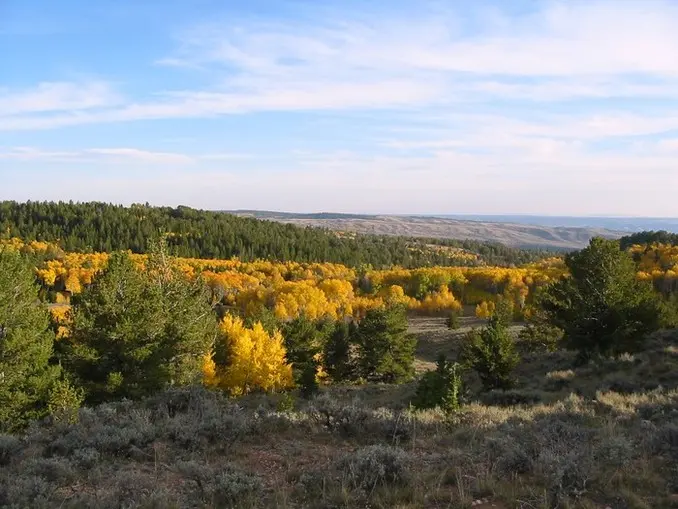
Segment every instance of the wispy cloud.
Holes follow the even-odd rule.
[[[312,111],[409,108],[500,100],[559,101],[585,98],[678,98],[678,11],[678,5],[670,1],[646,0],[642,2],[594,1],[558,1],[538,3],[539,10],[520,18],[496,11],[491,18],[477,10],[475,23],[481,28],[470,34],[460,33],[458,27],[465,21],[458,12],[423,14],[413,19],[383,12],[349,16],[333,10],[333,17],[319,11],[313,23],[232,21],[197,25],[179,34],[176,53],[159,58],[156,63],[177,68],[176,73],[206,69],[214,79],[211,87],[197,90],[155,90],[151,100],[119,102],[121,98],[106,84],[45,83],[27,91],[0,91],[0,130],[46,129],[73,125],[155,119],[210,117],[261,111]]]
[[[4,150],[0,149],[0,159],[27,162],[110,162],[114,163],[127,162],[134,162],[154,164],[188,164],[195,162],[196,158],[183,154],[163,152],[157,152],[132,148],[93,148],[71,151],[55,151],[45,150],[33,147],[14,147]]]
[[[85,172],[74,182],[46,181],[35,177],[29,165],[1,192],[19,199],[31,188],[27,198],[62,199],[100,200],[129,203],[143,201],[160,204],[182,204],[211,209],[252,208],[300,211],[356,211],[376,213],[448,213],[452,211],[473,212],[481,202],[485,213],[532,213],[571,214],[574,206],[579,214],[613,213],[620,210],[631,215],[675,216],[673,201],[656,199],[678,186],[678,176],[675,171],[675,154],[587,154],[565,144],[554,144],[546,150],[535,147],[521,147],[509,157],[502,151],[483,154],[470,154],[454,150],[444,150],[414,157],[376,156],[347,152],[321,152],[300,154],[276,166],[276,171],[269,171],[264,160],[248,172],[232,168],[221,169],[155,165],[135,174],[130,166],[124,165],[114,172]],[[615,201],[605,200],[606,196],[615,196]],[[614,170],[614,179],[610,178],[610,168]],[[645,201],[644,196],[655,197]]]
[[[145,73],[117,77],[111,70],[110,82],[50,80],[22,89],[0,87],[0,131],[22,146],[0,150],[5,168],[24,170],[60,162],[100,163],[125,175],[78,175],[82,195],[97,187],[101,200],[109,196],[145,196],[213,208],[285,208],[291,210],[358,210],[378,212],[486,212],[604,213],[624,209],[629,213],[678,214],[674,201],[653,198],[678,187],[678,4],[673,0],[550,0],[524,3],[528,10],[516,15],[510,2],[418,2],[410,11],[376,5],[347,9],[331,2],[309,3],[303,15],[272,19],[229,13],[229,19],[190,23],[174,35],[170,50],[145,61]],[[35,148],[47,134],[31,132],[83,125],[105,134],[52,150]],[[98,124],[159,121],[147,126],[132,126],[128,140],[109,139],[108,136],[124,136],[125,127]],[[172,120],[203,119],[203,122],[171,122]],[[46,185],[43,195],[58,192]]]
[[[0,88],[0,117],[10,117],[14,115],[24,115],[37,113],[70,112],[108,107],[114,106],[122,101],[121,97],[115,93],[110,85],[100,82],[73,83],[69,82],[43,82],[32,88],[22,90],[6,89]]]

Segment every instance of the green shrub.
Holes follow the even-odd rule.
[[[300,394],[303,398],[309,399],[319,392],[319,386],[317,378],[318,365],[312,360],[304,365],[298,382]]]
[[[74,450],[72,456],[72,460],[79,468],[88,469],[92,468],[99,462],[101,458],[101,454],[95,449],[91,447],[85,447],[87,448],[78,449]]]
[[[0,466],[4,466],[8,465],[16,453],[17,454],[21,449],[21,441],[17,437],[12,435],[0,434]]]
[[[282,393],[279,398],[276,405],[276,411],[281,413],[292,412],[295,408],[295,398],[292,394],[288,393]]]
[[[439,407],[446,411],[450,411],[459,408],[462,385],[461,372],[461,367],[456,363],[452,363],[448,362],[443,354],[438,358],[436,371],[430,371],[424,374],[417,387],[413,404],[417,409],[423,409]]]
[[[0,506],[5,507],[15,508],[47,509],[54,506],[54,502],[51,498],[55,490],[55,486],[40,476],[32,475],[18,475],[10,477],[0,478]]]
[[[452,310],[448,316],[446,322],[446,326],[451,330],[457,330],[460,326],[460,312],[456,310]]]
[[[501,389],[511,389],[514,384],[512,373],[519,361],[519,356],[516,351],[515,342],[509,333],[505,325],[496,317],[491,317],[487,326],[479,330],[474,330],[469,333],[464,344],[462,355],[467,365],[479,374],[484,390]]]
[[[307,411],[315,421],[331,432],[338,432],[345,436],[358,436],[365,432],[366,424],[370,417],[369,412],[364,408],[354,403],[349,405],[342,404],[327,394],[321,394],[312,401]]]
[[[673,459],[678,461],[678,425],[672,423],[668,423],[658,428],[653,435],[650,442],[651,450],[654,454],[661,454],[666,455]]]
[[[231,506],[232,507],[240,507],[243,502],[254,499],[257,495],[263,491],[263,484],[260,478],[255,475],[233,469],[228,469],[218,473],[212,480],[211,493],[211,498],[217,507]]]
[[[552,352],[556,351],[563,338],[563,331],[560,329],[550,324],[543,310],[536,308],[528,320],[526,326],[519,332],[519,339],[526,344],[526,348],[531,352],[540,352],[538,351]]]
[[[41,477],[51,483],[58,483],[65,484],[73,481],[76,475],[71,462],[67,458],[59,457],[46,458],[40,457],[34,457],[22,463],[22,470],[27,473]]]
[[[515,307],[513,302],[508,296],[500,295],[495,303],[493,315],[503,326],[508,326],[514,321]]]
[[[51,390],[48,405],[48,413],[57,421],[65,421],[69,423],[77,422],[78,412],[84,400],[84,390],[73,386],[67,379],[63,379],[56,382]]]
[[[487,406],[494,406],[509,407],[519,405],[527,405],[539,403],[542,401],[542,397],[540,393],[535,391],[505,390],[492,390],[480,395],[479,399],[481,403]]]
[[[178,461],[175,467],[176,471],[189,480],[194,481],[201,492],[204,501],[208,501],[216,507],[240,507],[242,503],[253,499],[256,494],[262,491],[263,485],[259,477],[239,470],[230,466],[218,470],[207,464],[194,461]]]

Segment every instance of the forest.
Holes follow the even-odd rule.
[[[177,256],[208,259],[228,259],[235,256],[244,261],[260,259],[305,262],[334,262],[351,266],[368,265],[380,268],[395,265],[410,267],[444,265],[517,265],[553,255],[542,250],[518,250],[495,243],[346,234],[340,234],[315,228],[303,228],[216,212],[196,210],[186,207],[152,207],[147,205],[119,206],[104,203],[24,202],[0,201],[0,231],[7,237],[17,237],[27,241],[33,240],[55,242],[64,250],[72,252],[109,252],[121,250],[143,253],[151,240],[161,233],[172,234],[168,239],[171,252]]]
[[[622,497],[663,508],[670,498],[675,425],[665,417],[678,408],[673,362],[678,347],[669,340],[678,323],[678,241],[667,232],[646,232],[617,241],[594,238],[586,249],[556,257],[479,245],[433,244],[437,248],[455,248],[456,257],[413,249],[412,240],[337,236],[331,233],[187,209],[126,208],[97,204],[4,204],[0,217],[5,234],[0,243],[0,456],[8,474],[0,474],[0,506],[25,505],[74,507],[169,506],[170,501],[193,497],[199,507],[270,507],[283,495],[286,507],[391,507],[408,499],[412,507],[429,507],[425,494],[433,490],[434,476],[414,482],[412,465],[423,458],[440,468],[438,441],[451,441],[462,447],[478,447],[484,464],[461,463],[444,474],[453,476],[435,488],[440,506],[464,507],[485,493],[505,504],[525,496],[533,507],[584,507],[617,492],[618,483],[651,471],[656,477]],[[331,473],[305,481],[303,475],[320,475],[301,463],[274,487],[251,472],[267,462],[218,470],[225,459],[242,462],[262,436],[293,432],[297,425],[307,430],[300,443],[312,438],[340,451],[353,442],[363,447],[320,469]],[[594,439],[582,421],[590,418],[598,430],[641,403],[653,429],[647,451],[656,451],[651,467],[642,452],[640,424],[634,418]],[[126,486],[131,480],[108,487],[108,471],[121,461],[141,480],[153,464],[155,482],[172,487],[171,475],[182,479],[178,493]],[[514,449],[520,427],[499,427],[513,415],[534,424],[533,436],[545,441],[544,450]],[[485,421],[497,423],[495,446],[454,433],[477,433]],[[346,403],[346,393],[366,398],[386,393],[377,410]],[[628,461],[627,473],[610,471],[618,456]],[[104,413],[120,428],[87,432],[103,424]],[[618,364],[626,380],[601,376]],[[396,254],[390,258],[379,252],[392,241]],[[211,447],[220,452],[207,463],[200,459]],[[546,415],[561,416],[557,422],[537,424]],[[447,341],[436,345],[430,337],[443,334]],[[435,324],[435,328],[416,333],[421,324]],[[313,492],[316,482],[328,487],[326,492]],[[258,401],[250,414],[238,409]],[[583,479],[571,469],[590,469]],[[135,491],[133,503],[126,499],[125,489]],[[162,446],[173,452],[159,460]],[[411,426],[421,426],[419,443]],[[249,255],[236,256],[242,246]]]

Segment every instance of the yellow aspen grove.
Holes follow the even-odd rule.
[[[417,309],[420,303],[415,299],[406,295],[404,289],[398,285],[391,285],[381,289],[378,294],[378,295],[386,304],[391,306],[396,305],[404,305],[409,309]]]
[[[70,326],[72,321],[71,306],[69,305],[61,305],[57,306],[53,306],[49,309],[50,313],[50,319],[53,325],[56,329],[55,334],[57,339],[61,339],[69,336],[70,332]]]
[[[202,278],[209,290],[213,305],[219,303],[227,307],[239,308],[245,317],[257,316],[266,308],[272,311],[278,320],[289,321],[303,315],[313,320],[325,318],[335,320],[351,317],[360,319],[368,310],[382,308],[386,305],[403,304],[411,313],[430,314],[446,314],[462,305],[478,306],[478,312],[482,317],[492,313],[491,305],[500,294],[511,300],[520,314],[533,304],[535,291],[567,274],[567,270],[562,258],[551,258],[513,268],[486,266],[462,267],[428,267],[413,269],[398,267],[380,270],[367,270],[359,279],[355,270],[340,264],[288,262],[260,260],[245,262],[234,258],[226,260],[171,257],[170,262],[188,279]],[[92,284],[107,265],[110,255],[106,253],[70,253],[62,251],[58,245],[44,242],[24,242],[17,238],[0,240],[0,248],[36,254],[36,274],[43,287],[45,297],[53,303],[69,303],[70,296],[79,293]],[[651,244],[633,246],[628,250],[638,264],[637,278],[653,282],[656,289],[667,294],[678,292],[678,246]],[[142,254],[129,254],[137,268],[146,268],[147,256]]]
[[[495,306],[494,302],[490,301],[484,301],[476,307],[475,313],[477,318],[485,319],[489,319],[495,311]]]
[[[231,315],[226,315],[221,324],[222,337],[218,340],[225,342],[226,351],[229,352],[227,365],[221,365],[216,363],[213,355],[206,357],[203,366],[203,376],[206,385],[224,390],[234,397],[258,390],[268,392],[282,390],[293,386],[292,366],[286,362],[286,352],[281,334],[277,331],[271,334],[267,333],[260,323],[256,323],[251,329],[244,326],[242,319]]]
[[[437,291],[426,296],[422,302],[419,309],[425,313],[431,314],[435,314],[443,312],[448,313],[452,311],[459,311],[462,307],[447,286],[442,284]]]
[[[214,361],[214,356],[213,351],[205,354],[202,367],[203,383],[206,386],[212,388],[218,388],[219,382],[217,375],[216,368],[216,364]]]

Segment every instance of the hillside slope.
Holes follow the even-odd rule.
[[[369,264],[375,267],[408,266],[485,264],[496,265],[517,265],[533,261],[550,253],[520,250],[495,243],[433,239],[351,234],[345,235],[322,228],[303,228],[296,225],[180,206],[176,208],[141,205],[126,207],[97,202],[83,203],[25,202],[0,201],[0,231],[3,237],[17,237],[27,241],[57,242],[62,249],[75,252],[130,250],[135,253],[143,253],[157,236],[165,232],[173,254],[184,257],[228,259],[234,256],[246,261],[260,259],[306,262],[333,262],[353,266]]]
[[[602,236],[608,238],[620,238],[624,233],[602,228],[578,227],[554,227],[509,223],[464,220],[422,216],[416,217],[383,215],[367,216],[332,214],[297,214],[260,211],[231,211],[234,215],[262,218],[302,226],[310,226],[326,228],[334,230],[370,234],[447,239],[466,239],[470,240],[496,242],[513,247],[525,248],[576,249],[584,247],[593,236]]]
[[[600,364],[573,367],[573,352],[527,352],[518,368],[520,385],[510,392],[468,393],[468,404],[450,416],[439,410],[412,412],[409,407],[415,384],[326,387],[311,401],[290,395],[251,395],[234,401],[197,387],[172,389],[140,402],[123,401],[80,410],[78,422],[38,422],[22,436],[0,435],[0,507],[63,508],[175,508],[314,509],[337,508],[465,509],[630,508],[676,508],[678,379],[675,332],[653,336],[643,353],[602,360]],[[419,342],[417,362],[426,369],[438,353],[454,354],[473,319],[465,318],[464,330],[448,331],[443,319],[421,318],[410,325]]]

